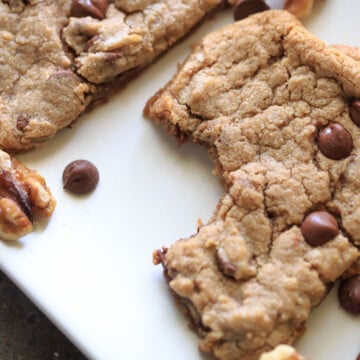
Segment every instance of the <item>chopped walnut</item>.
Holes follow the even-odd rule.
[[[16,240],[33,230],[33,226],[35,221],[35,217],[50,217],[54,210],[56,203],[42,176],[34,170],[29,169],[23,164],[10,156],[6,153],[0,150],[0,237],[5,240]]]
[[[290,12],[294,15],[299,18],[304,18],[308,16],[311,12],[313,8],[314,2],[314,0],[286,0],[284,7],[284,9]]]
[[[278,345],[275,349],[269,352],[263,354],[260,358],[260,360],[305,360],[305,358],[304,358],[297,353],[295,349],[288,345]]]
[[[298,18],[303,19],[310,15],[312,10],[313,10],[314,4],[319,0],[283,0],[283,9],[287,10]],[[237,3],[237,0],[227,0],[229,4],[233,6]],[[268,1],[266,0],[261,0],[263,1],[269,5]]]

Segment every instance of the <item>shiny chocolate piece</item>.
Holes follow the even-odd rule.
[[[99,174],[97,169],[95,165],[89,161],[85,160],[75,160],[67,165],[64,170],[63,175],[63,185],[64,189],[76,194],[85,194],[90,192],[95,189],[98,183],[99,179]]]
[[[349,132],[341,125],[337,123],[332,123],[326,127],[319,132],[318,139],[318,146],[321,152],[327,157],[334,160],[338,160],[343,159],[350,155],[353,148],[353,144],[351,136]]]
[[[312,246],[320,246],[324,244],[332,239],[339,234],[339,230],[338,225],[336,219],[329,213],[325,211],[316,211],[309,214],[304,220],[301,226],[301,230],[304,237],[307,243]]]
[[[338,292],[338,296],[340,304],[344,310],[351,314],[358,315],[360,314],[360,275],[356,275],[345,280],[340,284]]]
[[[103,19],[105,16],[108,7],[108,3],[107,0],[73,0],[72,3],[71,12],[71,16],[76,17],[81,17],[90,16],[99,19]]]
[[[235,5],[234,7],[233,14],[234,20],[237,21],[245,18],[250,15],[260,12],[265,11],[270,9],[270,8],[264,1],[260,0],[238,0]]]
[[[353,122],[358,126],[360,126],[360,100],[356,100],[351,104],[350,111],[350,116]]]

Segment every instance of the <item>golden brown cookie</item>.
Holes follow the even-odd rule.
[[[172,80],[147,103],[144,113],[182,143],[188,139],[207,147],[215,165],[215,173],[223,178],[226,191],[208,223],[199,227],[198,232],[154,253],[154,263],[162,263],[169,286],[188,312],[200,336],[200,349],[213,353],[222,360],[254,359],[279,344],[292,344],[304,331],[311,309],[322,301],[331,285],[359,258],[360,235],[358,231],[360,202],[358,191],[360,175],[360,103],[360,62],[325,44],[313,36],[287,11],[267,11],[227,26],[207,36],[193,50]]]
[[[72,0],[46,1],[0,0],[0,148],[8,150],[26,150],[44,143],[61,129],[71,124],[104,89],[100,84],[122,79],[147,65],[182,37],[207,14],[222,4],[222,0],[180,1],[163,0],[159,1],[149,0],[96,0],[86,1]]]
[[[269,352],[262,354],[259,360],[306,360],[302,356],[297,353],[295,349],[288,345],[278,345],[275,349]]]

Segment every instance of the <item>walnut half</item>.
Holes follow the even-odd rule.
[[[284,7],[284,9],[290,12],[297,17],[301,19],[305,18],[305,17],[309,16],[313,8],[314,2],[314,0],[286,0]]]
[[[269,352],[263,354],[260,358],[260,360],[306,360],[302,356],[297,353],[295,349],[288,345],[278,345],[275,349]]]
[[[54,210],[56,203],[42,176],[37,172],[28,168],[23,164],[0,149],[0,237],[5,240],[16,240],[33,230],[35,218],[40,217],[50,217]]]

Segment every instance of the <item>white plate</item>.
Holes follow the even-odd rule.
[[[109,360],[126,359],[191,360],[204,358],[197,350],[196,337],[188,328],[185,320],[176,307],[162,278],[162,269],[152,265],[152,251],[195,232],[198,218],[207,221],[223,191],[217,179],[211,175],[212,165],[203,148],[190,144],[178,148],[174,140],[166,136],[163,131],[142,117],[142,110],[146,100],[160,88],[175,72],[177,64],[187,55],[190,45],[209,31],[232,21],[230,11],[210,19],[148,69],[105,105],[84,116],[70,129],[65,129],[45,147],[19,157],[29,166],[38,169],[46,178],[58,202],[54,215],[48,225],[23,239],[20,246],[10,246],[0,242],[0,266],[18,285],[89,358]],[[299,349],[312,360],[354,360],[360,351],[360,318],[351,317],[340,309],[334,291],[314,313],[308,324],[308,330],[298,345]],[[327,0],[306,23],[307,27],[328,43],[343,43],[360,46],[360,0]],[[98,188],[90,196],[80,199],[69,195],[62,190],[61,178],[64,167],[71,161],[80,158],[91,160],[98,166],[101,177]]]

